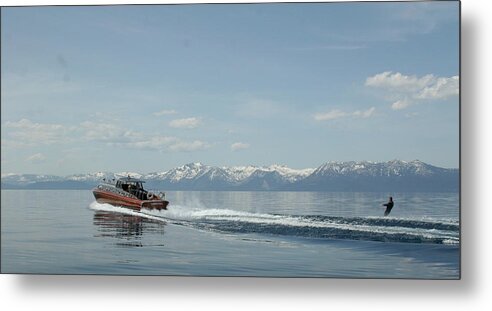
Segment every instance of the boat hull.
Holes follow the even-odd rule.
[[[159,199],[145,200],[141,200],[134,198],[124,196],[108,191],[102,189],[94,188],[93,193],[95,198],[98,203],[105,203],[110,204],[116,206],[121,206],[135,210],[139,210],[143,208],[150,209],[155,209],[160,210],[162,209],[166,210],[169,203],[168,201]]]

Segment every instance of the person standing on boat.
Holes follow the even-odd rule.
[[[393,208],[394,204],[393,199],[390,195],[388,203],[382,205],[387,207],[386,208],[386,209],[384,213],[384,216],[386,216],[390,213],[392,208]]]

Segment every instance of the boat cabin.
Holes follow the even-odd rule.
[[[121,178],[117,180],[116,184],[116,188],[119,188],[127,192],[131,192],[141,190],[139,191],[144,191],[143,185],[144,181],[134,178],[128,177],[124,178]]]

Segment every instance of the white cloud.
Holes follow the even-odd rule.
[[[437,77],[432,74],[428,74],[421,77],[404,75],[398,72],[387,71],[367,78],[365,84],[366,86],[383,89],[386,91],[390,98],[397,99],[390,107],[394,110],[399,110],[404,109],[415,103],[424,100],[435,100],[446,99],[450,97],[459,95],[459,76],[445,77]]]
[[[133,149],[139,149],[154,150],[168,152],[182,152],[202,150],[210,148],[211,144],[198,140],[186,141],[176,137],[155,135],[153,136],[146,135],[145,133],[122,127],[112,123],[104,122],[85,121],[76,126],[69,127],[58,124],[49,124],[35,123],[27,119],[23,119],[16,122],[9,121],[5,123],[5,127],[9,130],[6,135],[7,139],[2,139],[2,148],[30,147],[42,144],[58,144],[68,142],[91,142],[102,143],[108,146],[112,146]],[[36,154],[25,159],[32,162],[44,160],[42,154]]]
[[[153,115],[158,117],[160,116],[176,114],[178,112],[174,110],[160,110],[162,111],[154,112]]]
[[[168,149],[170,145],[179,141],[176,137],[158,136],[154,136],[149,138],[136,140],[120,144],[118,145],[124,146],[135,149],[144,149],[163,150]]]
[[[249,144],[240,142],[235,142],[237,143],[233,143],[230,148],[231,148],[232,151],[235,151],[247,149],[251,146]]]
[[[404,75],[398,72],[394,73],[390,71],[387,71],[373,76],[366,79],[365,85],[373,87],[384,88],[407,92],[417,91],[431,84],[436,78],[431,74],[426,75],[420,78],[414,75],[410,76]]]
[[[331,120],[344,117],[348,115],[347,113],[339,110],[332,110],[332,111],[325,113],[316,113],[314,117],[316,121],[322,121]]]
[[[170,136],[162,136],[156,135],[152,136],[148,136],[141,132],[134,131],[130,129],[124,129],[116,125],[108,123],[97,123],[88,121],[81,124],[82,127],[85,132],[84,137],[86,140],[102,142],[112,146],[116,146],[125,148],[147,150],[154,150],[166,152],[184,152],[202,150],[208,149],[211,145],[209,143],[198,140],[190,141],[185,141],[179,138]]]
[[[403,100],[398,100],[391,105],[391,108],[394,110],[399,110],[407,108],[410,104],[410,101],[407,99],[401,99]]]
[[[140,133],[134,132],[128,129],[123,129],[113,124],[104,122],[97,122],[89,121],[83,122],[77,126],[67,126],[59,124],[39,123],[35,123],[27,119],[22,119],[16,122],[9,121],[5,123],[5,127],[9,129],[7,134],[8,138],[5,140],[8,145],[14,147],[24,147],[28,146],[57,144],[80,141],[92,141],[113,143],[118,142],[122,143],[134,141],[144,136]]]
[[[361,118],[368,118],[374,115],[375,109],[375,107],[372,107],[367,110],[364,111],[358,110],[351,112],[347,112],[336,109],[325,113],[318,113],[314,115],[314,119],[317,121],[327,121],[342,118],[348,117]]]
[[[10,138],[9,141],[20,146],[30,146],[46,144],[53,144],[63,142],[68,139],[68,133],[73,129],[59,124],[39,123],[35,123],[27,119],[22,119],[16,122],[8,121],[5,124],[6,127],[12,129],[8,134]]]
[[[416,98],[427,99],[444,99],[448,97],[455,96],[459,95],[459,76],[453,76],[448,78],[438,78],[435,83],[422,89]]]
[[[186,128],[190,129],[198,127],[201,123],[201,121],[200,119],[195,117],[192,117],[190,118],[176,119],[171,121],[169,124],[170,127],[177,128]]]
[[[360,111],[358,110],[352,113],[352,115],[356,117],[367,118],[371,117],[374,113],[375,109],[375,107],[372,107],[365,111]]]
[[[143,135],[142,133],[136,132],[129,129],[124,129],[112,123],[87,121],[80,124],[80,129],[84,132],[83,136],[86,140],[90,141],[94,141],[114,143],[123,143],[130,142],[142,139]]]
[[[114,142],[108,143],[109,145],[133,149],[148,150],[153,150],[165,152],[188,152],[193,151],[204,150],[208,149],[211,145],[209,143],[197,140],[193,141],[185,141],[175,137],[167,136],[156,136],[148,138],[144,138],[132,141],[124,142]]]
[[[46,157],[41,153],[37,153],[30,156],[26,159],[28,162],[37,163],[42,162],[46,160]]]
[[[210,148],[210,144],[197,140],[196,140],[192,142],[179,141],[169,146],[169,150],[171,151],[182,152],[186,152],[204,150]]]

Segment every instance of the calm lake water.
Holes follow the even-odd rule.
[[[298,277],[401,278],[458,279],[460,274],[459,219],[459,195],[455,193],[394,193],[395,205],[389,217],[383,217],[384,209],[381,204],[386,202],[388,195],[383,193],[262,192],[167,192],[167,198],[171,203],[168,211],[148,211],[138,212],[95,202],[91,191],[17,190],[1,190],[1,272],[7,273],[163,275]]]

